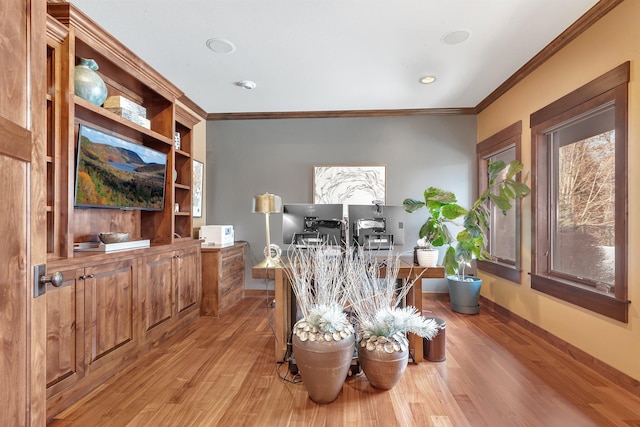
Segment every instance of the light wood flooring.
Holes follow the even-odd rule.
[[[330,404],[318,405],[309,400],[303,384],[294,384],[279,378],[287,372],[286,365],[276,366],[273,352],[274,344],[270,327],[274,309],[269,307],[270,299],[266,295],[248,297],[220,318],[202,317],[189,328],[167,342],[78,403],[57,416],[50,426],[349,426],[545,426],[640,426],[640,399],[554,348],[515,323],[493,315],[489,309],[483,307],[479,315],[462,315],[450,311],[447,300],[424,298],[424,308],[446,321],[446,361],[410,364],[400,382],[391,391],[377,391],[370,386],[365,376],[359,375],[347,379],[337,400]]]

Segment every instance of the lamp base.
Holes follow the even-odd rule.
[[[262,261],[253,267],[256,268],[272,268],[276,267],[280,265],[280,258],[276,259],[269,257],[267,257]]]

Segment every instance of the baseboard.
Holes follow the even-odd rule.
[[[599,374],[636,396],[640,397],[640,381],[637,380],[609,365],[547,331],[546,330],[515,314],[504,307],[482,296],[481,295],[480,300],[482,308],[490,310],[495,316],[512,322],[517,324],[533,334],[547,342],[573,359],[590,368]]]

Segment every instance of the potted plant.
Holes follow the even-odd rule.
[[[495,204],[504,214],[513,207],[512,202],[528,195],[530,190],[526,183],[515,180],[524,167],[521,162],[515,160],[507,165],[504,161],[488,162],[488,187],[473,204],[471,208],[467,209],[459,205],[456,197],[453,193],[434,187],[427,188],[424,193],[424,201],[407,198],[403,202],[403,206],[407,212],[411,213],[426,206],[430,215],[420,229],[419,237],[428,239],[434,247],[447,246],[443,261],[447,276],[452,310],[468,314],[474,314],[479,312],[479,293],[482,279],[464,274],[464,267],[468,266],[472,259],[486,260],[492,257],[486,250],[486,236],[485,231],[488,227],[491,213],[490,203]],[[452,224],[462,227],[455,240],[447,227]],[[462,223],[455,222],[462,217]],[[458,271],[462,266],[462,272]]]
[[[295,248],[288,254],[289,266],[286,270],[302,316],[293,326],[292,337],[293,352],[304,384],[311,400],[317,403],[331,403],[338,397],[352,362],[355,342],[355,330],[346,313],[347,297],[344,280],[345,256],[344,250],[321,245],[304,249]]]
[[[421,237],[421,238],[417,240],[416,246],[414,249],[415,256],[414,263],[422,267],[435,267],[437,264],[439,256],[439,252],[438,249],[434,248],[429,240],[425,237]]]
[[[440,328],[434,319],[425,318],[412,306],[400,307],[400,305],[415,282],[420,279],[420,275],[411,281],[404,281],[398,284],[397,279],[400,261],[398,257],[388,259],[383,262],[373,256],[368,257],[361,254],[346,261],[345,266],[345,285],[351,310],[355,314],[358,331],[357,348],[359,362],[365,375],[373,387],[385,390],[391,389],[401,378],[408,364],[409,346],[406,333],[410,332],[427,339],[431,339],[438,334]],[[379,274],[383,265],[386,270],[384,277]]]

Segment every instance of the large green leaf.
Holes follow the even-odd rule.
[[[501,172],[505,169],[506,165],[504,161],[500,160],[498,161],[490,161],[488,165],[488,174],[489,176],[488,180],[490,187],[499,176]]]
[[[525,197],[530,194],[530,189],[525,183],[519,182],[514,182],[511,186],[511,188],[516,195],[518,197],[523,198],[521,197]]]
[[[444,204],[440,202],[432,200],[428,200],[426,205],[431,215],[437,218],[440,216],[441,209]]]
[[[508,179],[512,179],[515,175],[523,170],[524,166],[521,162],[517,160],[514,160],[510,162],[506,177]]]
[[[443,204],[456,203],[457,201],[456,196],[451,192],[447,191],[437,188],[433,187],[429,187],[424,193],[425,201],[433,200],[439,202]]]
[[[507,185],[502,185],[504,186],[500,186],[500,193],[501,197],[503,197],[507,199],[514,199],[515,197],[515,195]]]
[[[494,194],[490,194],[490,198],[493,203],[500,209],[505,213],[512,208],[511,204],[507,198]]]
[[[456,256],[456,252],[454,247],[450,246],[445,253],[443,260],[443,266],[444,264],[446,274],[450,275],[456,273],[459,265]]]
[[[406,211],[410,213],[414,212],[419,209],[425,206],[425,203],[421,201],[413,199],[408,198],[403,201],[403,206],[405,210]]]
[[[453,237],[448,228],[446,224],[442,223],[440,226],[440,229],[442,236],[443,234],[447,244],[453,242]]]
[[[473,237],[483,236],[483,234],[479,220],[479,213],[476,211],[469,211],[465,217],[463,223],[464,229],[458,234],[457,239],[460,240],[460,236],[462,233],[466,233]]]
[[[449,204],[442,206],[441,211],[442,215],[446,218],[451,220],[456,219],[466,214],[467,210],[457,204]]]

